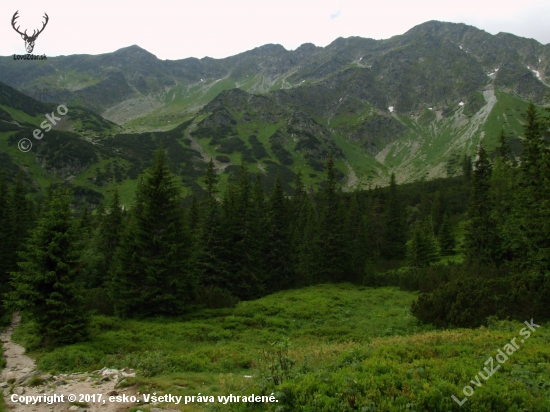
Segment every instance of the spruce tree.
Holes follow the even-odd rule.
[[[320,218],[320,230],[318,240],[318,255],[317,282],[340,282],[344,280],[349,276],[350,269],[349,249],[346,243],[345,216],[337,189],[334,167],[334,160],[331,154],[327,161],[327,178],[326,187],[323,194],[322,212]]]
[[[441,256],[453,255],[455,252],[455,248],[456,244],[455,240],[449,220],[448,214],[445,214],[439,231],[438,238]]]
[[[548,142],[544,138],[546,133],[545,126],[546,121],[540,117],[533,103],[528,106],[523,143],[524,147],[521,158],[521,177],[520,184],[513,210],[512,216],[506,224],[506,237],[515,258],[515,265],[523,269],[533,268],[540,271],[550,270],[550,236],[548,236],[549,221],[550,185],[548,181],[548,172],[550,171]]]
[[[396,180],[394,172],[392,173],[390,179],[390,183],[385,222],[382,245],[382,255],[385,259],[392,260],[399,260],[405,257],[405,253],[406,235],[404,221],[404,211],[403,211],[398,197]]]
[[[476,260],[487,263],[493,261],[497,261],[500,254],[500,240],[497,233],[496,223],[492,217],[492,213],[493,205],[489,194],[492,169],[486,150],[481,141],[478,146],[477,158],[475,162],[475,168],[473,172],[472,185],[472,190],[468,210],[468,216],[469,218],[465,240],[466,254],[470,260]]]
[[[294,266],[296,274],[296,284],[302,286],[307,286],[320,282],[317,273],[319,265],[320,247],[319,236],[319,223],[318,214],[314,203],[309,195],[305,194],[302,204],[302,210],[296,225],[300,229],[295,231],[295,237],[294,241],[295,249],[295,261]]]
[[[136,199],[129,222],[123,235],[114,259],[111,293],[117,315],[125,317],[139,317],[159,315],[174,315],[186,311],[193,297],[194,282],[187,269],[188,255],[188,235],[185,229],[184,216],[180,201],[180,189],[176,178],[169,169],[166,156],[161,146],[155,153],[155,164],[146,171],[145,177],[141,180],[136,193]]]
[[[511,149],[508,143],[508,139],[505,134],[503,129],[502,128],[498,138],[498,145],[495,150],[496,151],[496,155],[501,158],[505,162],[511,159]]]
[[[212,160],[210,162],[207,171],[205,180],[206,186],[206,196],[202,203],[196,241],[194,251],[193,266],[200,284],[208,291],[214,288],[220,289],[228,291],[232,291],[228,262],[225,261],[226,253],[222,223],[222,218],[218,202],[215,197],[217,190],[218,177],[215,171]]]
[[[266,287],[268,292],[272,292],[292,287],[295,283],[294,274],[291,261],[290,240],[288,224],[288,214],[282,185],[279,172],[277,173],[274,186],[270,196],[267,209],[266,236],[265,240],[263,261],[265,266],[266,276]]]
[[[83,340],[87,335],[88,318],[83,309],[83,287],[78,281],[79,257],[77,228],[72,218],[70,209],[71,199],[70,192],[62,189],[53,191],[47,210],[39,220],[36,227],[32,230],[25,249],[19,253],[18,271],[12,273],[10,301],[14,309],[19,310],[36,322],[43,337],[45,345],[55,345],[68,344]]]
[[[413,224],[411,231],[411,238],[407,245],[407,265],[414,267],[424,267],[437,260],[438,256],[437,246],[429,225],[424,221],[418,221]]]

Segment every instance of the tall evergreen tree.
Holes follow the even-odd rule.
[[[73,343],[86,338],[88,318],[85,314],[82,300],[83,292],[81,284],[77,281],[79,264],[78,235],[70,210],[71,197],[69,192],[60,189],[53,192],[48,209],[39,220],[37,226],[31,233],[24,250],[19,253],[18,271],[12,273],[10,301],[14,308],[23,312],[37,323],[46,345],[56,345]]]
[[[266,283],[267,291],[270,292],[289,288],[295,285],[294,271],[292,267],[290,238],[288,224],[288,214],[282,185],[279,172],[277,173],[274,186],[270,196],[267,211],[266,237],[263,257],[266,273]]]
[[[396,179],[393,172],[390,179],[389,195],[388,198],[382,247],[382,255],[385,259],[392,260],[398,260],[404,258],[405,254],[406,235],[404,223],[404,211],[403,211],[398,197]]]
[[[349,250],[346,242],[345,219],[337,189],[334,166],[334,160],[331,154],[327,161],[327,183],[323,195],[322,212],[320,218],[320,230],[318,239],[319,249],[317,276],[317,282],[339,282],[344,280],[349,276],[350,268]]]
[[[176,178],[169,169],[166,156],[161,146],[155,153],[155,161],[153,166],[147,170],[137,189],[135,205],[131,213],[131,217],[114,258],[113,279],[111,286],[111,295],[115,305],[115,311],[119,316],[132,317],[179,314],[186,310],[193,297],[194,280],[187,269],[188,253],[188,235],[185,229],[183,212],[180,201],[180,190]]]
[[[217,189],[218,178],[211,159],[208,167],[205,180],[207,190],[206,196],[202,204],[202,209],[200,216],[197,237],[194,254],[193,265],[196,271],[200,284],[208,290],[215,288],[228,291],[232,291],[231,279],[229,269],[229,263],[224,259],[227,254],[222,224],[222,218],[220,208],[215,196]]]
[[[262,295],[262,276],[261,269],[256,265],[257,261],[258,245],[254,236],[251,200],[251,186],[249,180],[248,168],[243,162],[240,169],[237,184],[229,187],[224,196],[222,221],[224,237],[223,235],[225,254],[224,259],[230,269],[230,283],[233,295],[244,300],[256,298]]]
[[[440,250],[441,255],[445,256],[455,254],[455,249],[456,243],[449,220],[448,214],[445,214],[439,231],[438,238]]]
[[[493,204],[489,194],[492,169],[491,164],[484,146],[481,141],[478,146],[477,158],[475,162],[475,167],[473,172],[472,189],[468,211],[468,215],[469,219],[465,241],[466,253],[468,258],[485,262],[496,261],[500,253],[500,240],[497,233],[496,223],[492,216]]]
[[[521,268],[535,268],[541,271],[550,270],[550,237],[547,230],[550,225],[549,219],[550,187],[548,183],[549,161],[549,149],[548,142],[544,140],[545,132],[545,122],[538,114],[535,106],[531,103],[528,108],[526,117],[527,121],[524,132],[525,137],[523,141],[524,148],[521,158],[521,179],[514,206],[512,215],[506,224],[507,239],[515,258],[515,265]]]

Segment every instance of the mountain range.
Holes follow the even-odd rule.
[[[502,128],[506,133],[516,154],[520,151],[526,104],[531,100],[541,107],[549,103],[550,46],[506,33],[494,35],[464,24],[429,21],[391,39],[339,38],[324,48],[305,43],[292,52],[279,45],[265,45],[225,59],[191,58],[173,61],[161,60],[136,45],[101,55],[79,55],[52,57],[41,61],[22,61],[0,56],[0,155],[3,163],[23,167],[37,185],[61,179],[103,195],[117,186],[129,194],[136,184],[136,178],[150,162],[152,150],[162,141],[184,186],[198,190],[205,163],[212,157],[222,174],[222,183],[232,178],[242,159],[249,164],[250,171],[264,174],[267,186],[279,171],[287,184],[300,169],[308,185],[316,188],[323,179],[324,161],[333,152],[343,187],[347,189],[387,184],[391,171],[401,183],[461,174],[460,158],[474,153],[481,138],[491,151]],[[70,112],[40,142],[32,138],[32,132],[58,104],[64,104]],[[35,145],[29,153],[18,152],[16,142],[26,135]]]

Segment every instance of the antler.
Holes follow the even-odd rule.
[[[18,28],[15,27],[16,19],[20,16],[17,16],[18,12],[19,11],[16,11],[13,16],[12,19],[12,26],[16,32],[23,36],[26,36],[26,30],[25,33],[23,33],[18,30],[20,26],[16,27]]]
[[[27,35],[27,30],[23,33],[18,30],[20,26],[16,28],[15,26],[16,20],[19,16],[17,15],[19,11],[16,11],[12,18],[12,26],[16,32],[28,39],[34,39],[43,31],[47,24],[49,20],[47,13],[45,13],[44,19],[45,17],[45,22],[43,22],[43,26],[38,32],[34,29],[32,37]]]
[[[44,21],[43,26],[35,35],[33,31],[33,36],[31,37],[36,37],[43,31],[47,24],[49,20],[49,18],[47,14],[45,13],[44,12],[45,16],[43,16],[45,19],[45,23]]]

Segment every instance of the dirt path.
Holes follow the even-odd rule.
[[[14,315],[12,325],[0,334],[1,339],[7,364],[1,375],[0,382],[0,387],[3,391],[7,411],[22,412],[46,412],[55,411],[94,412],[98,411],[107,412],[115,412],[124,411],[135,404],[109,402],[109,396],[136,395],[136,389],[132,387],[121,389],[116,388],[127,377],[135,377],[135,372],[128,370],[117,370],[104,368],[99,371],[85,373],[65,374],[54,376],[37,370],[34,360],[24,354],[24,348],[12,341],[11,336],[20,321],[19,315]],[[57,402],[49,404],[42,399],[34,404],[19,404],[20,396],[41,396],[58,395]],[[85,402],[86,394],[91,395],[103,395],[100,402]],[[66,399],[69,394],[77,395],[77,403],[81,394],[83,402],[75,405]],[[63,394],[63,402],[58,401]]]

